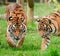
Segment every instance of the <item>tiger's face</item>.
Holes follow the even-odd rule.
[[[9,21],[8,30],[10,33],[11,37],[15,37],[13,38],[17,40],[20,39],[21,35],[26,32],[26,25],[21,22],[22,21],[17,18],[18,19],[14,18],[11,18],[11,16],[9,20],[11,21]]]
[[[52,30],[51,25],[50,27],[51,23],[51,20],[46,18],[43,18],[39,21],[38,26],[38,30],[41,37],[43,37],[49,34]]]

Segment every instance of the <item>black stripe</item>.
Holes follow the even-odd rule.
[[[54,24],[52,23],[54,26],[55,30],[54,34],[55,33],[57,29],[56,28]]]
[[[48,36],[46,39],[50,40],[50,38]]]
[[[54,25],[55,29],[55,32],[53,33],[55,33],[57,29],[56,28]]]
[[[51,43],[49,41],[51,40],[47,40],[47,43]]]
[[[55,29],[54,33],[55,33],[57,29],[56,28],[54,24],[52,23]],[[53,27],[49,26],[51,30],[49,31],[51,32],[54,30],[51,28]]]
[[[52,16],[55,17],[59,16],[60,17],[57,13],[54,13],[50,15],[54,15]]]
[[[48,46],[47,42],[46,45]]]
[[[51,26],[49,24],[49,28],[50,26],[49,32],[52,32],[53,31]]]
[[[57,13],[53,13],[57,16],[59,16]]]
[[[48,46],[50,42],[49,43],[50,39],[51,38],[47,38],[47,39],[46,43],[47,41],[46,45]]]

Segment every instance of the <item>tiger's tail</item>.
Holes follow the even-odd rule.
[[[41,51],[47,50],[46,49],[48,46],[50,42],[50,38],[43,38],[42,41],[41,47]]]

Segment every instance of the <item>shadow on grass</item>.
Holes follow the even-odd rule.
[[[9,49],[15,51],[20,51],[18,50],[23,51],[28,51],[37,50],[41,49],[37,46],[32,45],[34,44],[25,44],[21,47],[19,48],[11,47],[7,44],[1,44],[0,42],[0,49],[4,49],[9,50]]]
[[[15,48],[11,49],[14,51],[18,50],[23,51],[30,51],[37,50],[41,49],[37,46],[32,45],[34,44],[29,45],[31,44],[26,44],[24,45],[20,48]]]

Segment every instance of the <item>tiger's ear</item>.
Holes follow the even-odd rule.
[[[8,19],[8,21],[11,21],[12,20],[12,16],[11,15]]]
[[[37,22],[40,22],[40,19],[36,19]]]
[[[49,24],[51,24],[52,23],[50,19],[48,19]]]

